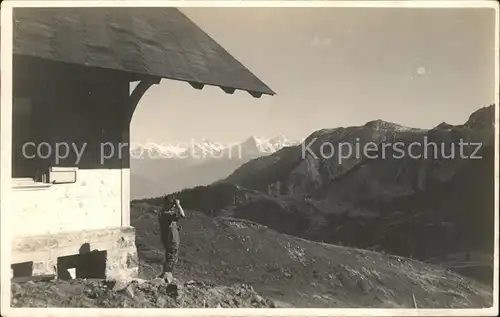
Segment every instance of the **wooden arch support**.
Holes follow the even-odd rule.
[[[134,113],[136,109],[139,102],[144,95],[147,90],[153,85],[158,84],[161,80],[161,78],[157,77],[150,77],[152,78],[147,78],[140,81],[139,83],[134,89],[129,98],[129,108],[130,112],[129,112],[127,117],[129,124],[131,121]]]

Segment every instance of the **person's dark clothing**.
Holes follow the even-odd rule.
[[[176,263],[177,263],[180,240],[179,234],[179,230],[177,222],[180,219],[175,210],[176,206],[167,211],[160,212],[159,217],[160,230],[161,240],[165,250],[165,259],[163,265],[163,272],[172,272]]]

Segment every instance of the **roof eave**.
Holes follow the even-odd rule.
[[[270,89],[265,91],[257,91],[240,88],[227,86],[222,86],[213,84],[205,83],[201,83],[197,82],[187,81],[192,87],[198,90],[202,90],[205,85],[218,87],[227,94],[233,95],[236,90],[245,91],[255,98],[259,98],[263,95],[273,96],[277,94],[276,93]]]
[[[185,79],[139,73],[131,72],[127,72],[122,70],[118,70],[111,68],[104,67],[91,65],[86,66],[92,69],[100,69],[112,71],[116,71],[122,73],[127,73],[131,75],[129,79],[131,81],[140,81],[140,80],[154,77],[154,78],[171,80],[180,81],[188,83],[192,87],[198,90],[202,90],[205,85],[214,87],[218,87],[227,94],[233,94],[237,90],[244,91],[248,93],[255,98],[261,98],[262,94],[263,95],[273,96],[277,94],[272,90],[265,84],[264,89],[256,90],[246,89],[241,87],[233,86],[225,86],[219,85],[212,83],[192,81]],[[26,57],[36,59],[58,64],[62,64],[80,66],[84,66],[79,64],[69,63],[33,56],[26,54],[20,54],[14,53],[14,55]]]

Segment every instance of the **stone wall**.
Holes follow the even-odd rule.
[[[84,267],[87,272],[90,268],[102,265],[103,269],[102,276],[91,276],[112,279],[125,279],[136,277],[138,273],[138,258],[135,243],[135,230],[132,226],[124,228],[116,228],[80,231],[46,235],[14,238],[12,242],[12,263],[19,263],[33,262],[31,275],[55,274],[60,277],[64,275],[61,269],[62,257],[75,256],[74,265],[66,265],[65,269]],[[101,263],[88,263],[89,254],[95,254],[100,251],[104,255]]]

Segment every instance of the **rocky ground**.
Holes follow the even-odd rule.
[[[258,294],[249,286],[243,284],[230,287],[210,285],[201,282],[191,281],[175,284],[168,284],[160,280],[147,281],[139,279],[127,283],[92,279],[77,279],[68,281],[58,280],[39,282],[30,282],[12,285],[12,303],[14,307],[72,307],[83,308],[88,307],[113,308],[181,308],[185,307],[194,308],[235,308],[239,307],[248,308],[272,308],[276,307],[273,301]]]

